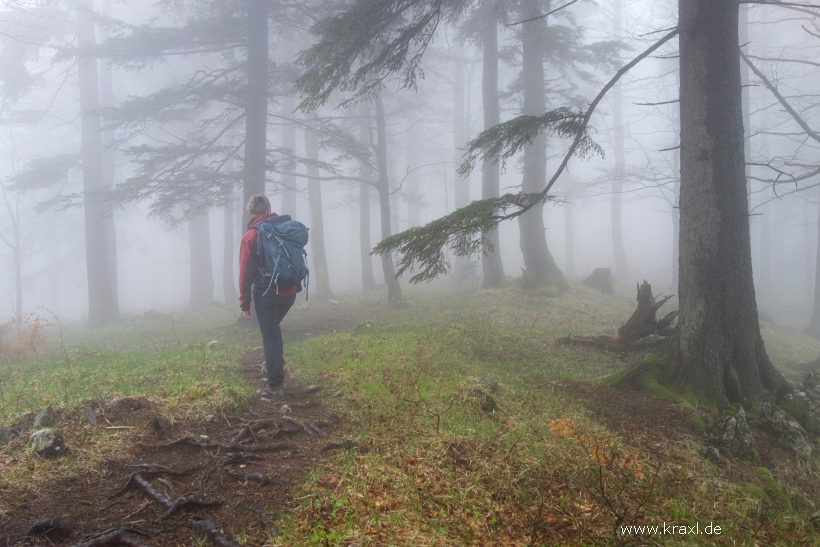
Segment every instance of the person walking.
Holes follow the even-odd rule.
[[[258,324],[262,335],[265,361],[265,372],[270,393],[264,395],[281,395],[284,381],[284,358],[283,343],[280,323],[294,303],[297,292],[301,291],[301,284],[297,285],[278,287],[274,290],[259,281],[260,263],[263,255],[258,252],[258,232],[255,226],[258,222],[278,215],[271,211],[271,204],[266,196],[258,194],[251,197],[247,205],[247,209],[250,217],[247,230],[240,240],[240,307],[244,318],[248,320],[252,318],[250,308],[252,299],[254,301]]]

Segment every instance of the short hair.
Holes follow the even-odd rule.
[[[250,198],[247,205],[247,209],[250,216],[252,216],[269,213],[271,209],[270,202],[266,196],[261,194],[256,194]]]

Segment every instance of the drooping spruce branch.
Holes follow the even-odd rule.
[[[548,193],[574,155],[586,156],[601,150],[591,139],[588,132],[588,124],[595,109],[605,95],[625,73],[678,34],[675,28],[619,70],[599,92],[583,114],[566,109],[558,109],[539,116],[521,116],[484,131],[468,145],[467,159],[459,171],[469,174],[478,158],[497,158],[502,161],[512,156],[529,143],[543,130],[574,137],[559,166],[543,190],[533,194],[507,194],[498,198],[476,201],[465,207],[423,226],[412,228],[382,240],[371,253],[389,257],[394,251],[400,254],[397,277],[408,271],[420,271],[409,279],[413,283],[431,280],[447,272],[450,266],[443,249],[448,246],[455,256],[473,256],[489,243],[482,235],[491,231],[499,222],[516,218],[531,208],[550,199]]]
[[[410,278],[411,284],[432,280],[441,275],[446,274],[450,266],[443,249],[447,246],[457,256],[472,256],[484,249],[491,250],[490,240],[485,236],[503,219],[514,217],[538,203],[554,198],[535,194],[506,194],[497,198],[474,201],[450,214],[422,226],[410,229],[382,240],[373,250],[372,254],[387,255],[395,252],[400,255],[396,277],[415,270],[419,265],[419,272]]]

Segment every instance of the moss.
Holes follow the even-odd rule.
[[[792,497],[788,491],[773,477],[769,469],[762,467],[755,467],[756,474],[761,483],[768,498],[783,508],[790,512],[793,510]]]
[[[741,491],[751,499],[760,500],[767,500],[768,497],[763,489],[759,486],[755,484],[747,482],[740,482],[735,484]]]

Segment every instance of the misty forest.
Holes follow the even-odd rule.
[[[0,16],[0,546],[251,546],[820,545],[820,65],[820,0],[1,0]]]

